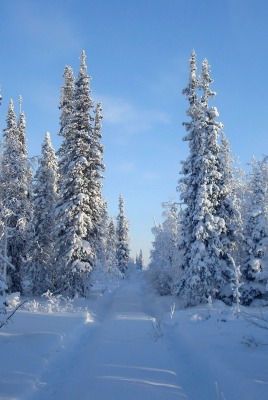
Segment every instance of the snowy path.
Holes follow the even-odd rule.
[[[136,282],[125,281],[114,294],[108,307],[99,324],[95,329],[85,326],[85,330],[80,339],[53,367],[42,378],[42,384],[30,399],[35,400],[51,400],[55,399],[72,400],[115,400],[119,398],[126,400],[138,399],[147,400],[172,400],[188,398],[180,386],[173,362],[162,340],[154,341],[152,324],[144,310],[139,287]]]
[[[144,285],[142,276],[135,273],[117,286],[117,282],[112,282],[104,295],[89,299],[78,299],[72,312],[61,312],[49,313],[41,311],[17,311],[14,321],[0,331],[0,400],[178,400],[182,399],[195,400],[268,400],[268,345],[253,346],[244,341],[252,338],[267,345],[267,330],[257,328],[241,318],[235,318],[231,309],[220,302],[214,302],[210,319],[208,319],[207,304],[188,309],[180,309],[178,300],[175,313],[170,317],[170,307],[177,300],[173,298],[156,296]],[[155,341],[154,336],[155,332],[149,316],[156,316],[161,320],[163,337]],[[84,310],[87,305],[95,317],[94,321],[85,321],[85,314]],[[263,310],[268,321],[268,308]]]

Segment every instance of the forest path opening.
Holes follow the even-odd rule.
[[[105,317],[101,315],[97,316],[96,323],[101,322],[92,332],[92,328],[86,329],[79,340],[74,342],[74,346],[67,348],[64,355],[42,378],[43,386],[37,390],[31,398],[35,400],[50,400],[54,399],[73,400],[115,400],[119,398],[123,400],[155,400],[159,399],[166,400],[175,400],[188,398],[180,384],[172,359],[163,340],[154,340],[154,329],[151,317],[144,310],[141,283],[135,274],[121,283],[119,287],[110,298],[109,303],[102,312]]]

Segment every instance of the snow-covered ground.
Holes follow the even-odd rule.
[[[74,309],[68,308],[60,312],[44,312],[44,299],[40,300],[42,307],[32,302],[31,311],[20,310],[13,316],[13,321],[0,330],[0,400],[30,399],[35,400],[113,400],[120,398],[126,400],[138,399],[147,400],[168,399],[213,400],[266,400],[268,396],[268,330],[258,328],[248,323],[243,317],[236,318],[231,308],[219,302],[214,303],[210,311],[207,305],[184,310],[179,309],[179,302],[170,297],[159,297],[150,292],[142,277],[142,273],[136,272],[118,284],[108,285],[104,293],[97,291],[91,299],[84,300],[78,299],[74,301]],[[263,309],[264,317],[268,318],[268,308]],[[251,308],[249,312],[258,314],[260,310]]]

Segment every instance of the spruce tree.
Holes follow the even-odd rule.
[[[106,200],[103,199],[101,205],[99,205],[99,213],[100,219],[98,222],[98,239],[96,242],[96,251],[97,265],[101,268],[104,273],[108,272],[109,268],[108,266],[107,251],[107,243],[109,232],[110,217],[109,217],[107,208],[107,204]]]
[[[263,164],[256,162],[253,166],[253,170],[249,184],[249,194],[247,202],[247,214],[244,233],[245,237],[245,245],[246,255],[242,271],[245,282],[242,288],[242,302],[245,304],[250,304],[254,298],[260,298],[266,293],[266,286],[268,279],[268,271],[266,266],[265,257],[268,247],[268,230],[267,221],[265,213],[265,197],[267,189],[267,183],[263,169]]]
[[[164,219],[163,223],[153,228],[152,232],[154,235],[154,240],[152,244],[153,247],[150,254],[150,261],[149,268],[151,269],[150,276],[153,287],[162,295],[173,294],[174,286],[179,283],[181,276],[181,270],[179,267],[180,263],[179,242],[180,214],[178,208],[178,204],[172,200],[162,204],[164,209],[163,214]]]
[[[32,185],[33,183],[33,179],[32,170],[30,162],[28,158],[27,146],[26,133],[26,121],[25,114],[22,110],[22,98],[21,95],[19,99],[20,107],[20,114],[18,120],[18,130],[20,147],[21,151],[20,156],[20,162],[21,168],[20,173],[21,191],[22,195],[21,210],[22,220],[24,220],[24,225],[22,233],[24,245],[23,246],[24,248],[22,254],[23,261],[21,275],[21,280],[24,281],[25,271],[25,264],[27,256],[28,247],[33,235],[33,223],[32,225],[33,214],[32,193],[33,189]]]
[[[204,180],[206,190],[207,206],[206,215],[203,222],[207,231],[203,239],[207,246],[208,253],[206,262],[209,276],[211,294],[206,294],[219,298],[222,298],[222,293],[225,286],[230,287],[230,280],[235,272],[234,267],[235,263],[231,253],[235,246],[235,233],[237,229],[235,222],[235,217],[239,217],[230,192],[231,168],[229,164],[226,139],[223,141],[225,146],[225,153],[221,152],[221,148],[218,142],[219,136],[223,129],[223,125],[215,119],[219,116],[217,108],[213,106],[209,107],[209,101],[215,97],[216,93],[211,90],[210,86],[213,81],[210,76],[210,67],[206,59],[202,64],[202,71],[200,81],[200,87],[203,93],[201,99],[201,103],[204,114],[204,123],[203,127],[204,133],[204,146],[203,163],[205,175]]]
[[[60,130],[59,134],[62,138],[62,143],[57,153],[59,160],[59,169],[61,178],[59,182],[60,186],[64,186],[64,177],[67,172],[69,163],[69,151],[70,153],[69,144],[69,137],[71,134],[70,130],[71,128],[71,120],[73,113],[74,82],[74,77],[72,68],[66,65],[63,76],[64,80],[64,85],[62,86],[61,93],[60,105],[59,107],[61,111],[60,120]]]
[[[33,191],[33,221],[34,233],[28,251],[28,259],[26,264],[27,268],[27,279],[29,281],[24,283],[28,285],[27,291],[33,294],[42,294],[48,290],[53,291],[55,288],[55,273],[54,268],[56,254],[55,241],[55,207],[58,196],[58,167],[55,152],[51,143],[50,135],[47,131],[42,147],[42,154],[39,160],[39,166],[36,172],[35,179],[35,183]]]
[[[232,168],[233,160],[231,154],[229,141],[223,132],[221,133],[220,156],[220,166],[222,174],[220,204],[219,215],[225,220],[225,228],[220,235],[220,239],[222,247],[222,255],[226,262],[229,268],[225,270],[226,283],[225,287],[221,291],[220,296],[227,302],[229,281],[237,279],[237,277],[242,274],[238,273],[241,263],[241,253],[243,238],[243,227],[241,215],[242,199],[238,197],[237,190],[239,183],[235,181]]]
[[[8,285],[12,291],[22,291],[23,267],[23,260],[26,254],[26,248],[29,231],[29,226],[31,219],[31,182],[32,178],[31,171],[27,157],[25,133],[25,115],[21,111],[18,123],[17,123],[15,114],[13,101],[11,99],[8,111],[7,120],[7,126],[3,133],[4,141],[3,145],[4,149],[1,162],[1,190],[2,204],[6,211],[8,216],[5,222],[8,233],[7,248],[7,255],[15,269],[10,271],[9,275],[10,281]]]
[[[130,256],[129,241],[129,228],[127,220],[125,215],[124,208],[124,200],[121,194],[119,200],[119,213],[117,217],[117,227],[116,232],[117,238],[116,249],[116,253],[117,265],[120,272],[124,274],[127,270]]]
[[[101,191],[102,187],[101,181],[103,178],[102,174],[105,169],[103,162],[103,146],[101,142],[102,135],[101,131],[102,109],[101,103],[98,103],[94,111],[95,115],[94,122],[94,126],[91,132],[92,132],[90,147],[91,170],[89,178],[89,185],[91,205],[92,225],[92,229],[89,233],[89,240],[94,246],[96,257],[98,256],[99,249],[98,249],[103,237],[105,236],[105,232],[102,232],[103,228],[105,231],[105,221],[103,221],[106,217],[104,208],[108,208],[106,202],[102,197]]]
[[[189,141],[190,155],[183,165],[182,171],[184,178],[180,181],[183,185],[182,199],[186,206],[182,220],[181,245],[186,244],[184,252],[183,263],[185,270],[179,288],[187,305],[194,305],[212,298],[219,297],[224,286],[229,280],[232,273],[233,261],[226,244],[226,236],[227,228],[223,211],[223,199],[226,200],[226,188],[223,183],[223,176],[220,149],[218,138],[223,126],[216,119],[219,115],[216,107],[209,106],[209,102],[216,94],[210,89],[210,85],[213,81],[210,76],[210,69],[207,60],[203,60],[201,76],[193,86],[192,72],[193,68],[191,62],[190,85],[194,94],[189,90],[184,91],[189,97],[191,122],[185,127],[191,132],[186,136]],[[193,104],[198,113],[193,113]],[[197,89],[202,92],[199,98]],[[198,114],[198,118],[192,118]]]
[[[6,309],[7,307],[5,294],[7,289],[6,280],[6,274],[7,266],[6,262],[2,263],[1,261],[0,264],[0,323],[5,321],[5,316],[7,311]],[[5,250],[2,245],[3,238],[5,241],[6,229],[6,218],[5,211],[3,205],[1,205],[0,210],[0,250],[1,254],[5,259],[6,257]],[[0,94],[0,106],[1,104],[2,97]],[[0,192],[0,199],[1,201],[1,196],[2,194],[0,190]]]
[[[71,151],[73,133],[71,124],[73,113],[74,81],[74,77],[72,67],[66,66],[63,73],[64,83],[61,89],[60,108],[61,113],[60,118],[60,129],[59,134],[62,138],[62,143],[57,153],[58,159],[58,171],[59,175],[58,186],[58,198],[55,209],[56,229],[55,233],[56,261],[56,279],[55,284],[57,291],[61,292],[64,289],[71,292],[70,283],[65,280],[70,279],[72,274],[65,265],[67,261],[66,254],[68,257],[68,246],[71,246],[71,240],[72,233],[71,228],[65,229],[65,225],[68,226],[71,224],[71,202],[70,195],[67,189],[70,184],[70,177],[69,166],[72,161],[70,157]]]
[[[117,244],[116,235],[116,228],[115,223],[113,218],[110,218],[106,240],[106,256],[107,268],[108,272],[112,275],[118,276],[122,275],[118,268],[116,256],[116,249]]]
[[[139,253],[139,254],[136,255],[136,262],[135,262],[137,269],[142,270],[144,266],[143,263],[143,254],[141,249]]]
[[[14,250],[11,255],[12,249],[10,243],[10,239],[14,237],[17,221],[15,216],[17,207],[16,193],[17,186],[16,168],[15,158],[17,158],[17,154],[18,140],[16,140],[16,135],[18,135],[13,99],[10,100],[6,122],[7,122],[7,126],[3,133],[3,152],[1,162],[1,197],[3,222],[2,237],[2,246],[4,255],[9,257],[12,264],[14,263],[15,268],[11,270],[9,268],[7,274],[8,286],[12,286],[21,291],[20,280],[20,273],[19,269],[20,265],[15,264],[15,259]]]
[[[81,55],[81,65],[72,96],[72,80],[70,70],[65,71],[65,84],[62,91],[61,106],[62,113],[61,120],[61,134],[63,138],[63,143],[59,152],[61,159],[59,165],[60,180],[59,187],[59,199],[56,211],[58,223],[57,234],[58,238],[57,243],[58,252],[57,262],[61,278],[59,284],[59,290],[63,290],[71,296],[76,294],[86,296],[89,276],[95,265],[96,257],[94,238],[95,229],[93,221],[91,192],[92,174],[92,140],[94,127],[90,124],[93,119],[90,114],[93,104],[90,95],[90,78],[87,74],[86,58],[84,50]]]
[[[183,213],[183,223],[180,228],[180,243],[179,243],[182,255],[180,267],[187,269],[190,261],[190,251],[192,240],[192,234],[194,227],[194,220],[195,206],[197,199],[198,183],[198,176],[200,169],[201,157],[203,152],[202,128],[201,123],[202,113],[197,93],[197,89],[199,84],[196,74],[197,69],[196,62],[196,54],[193,50],[189,61],[190,65],[189,83],[182,93],[187,97],[189,104],[189,108],[187,111],[190,121],[183,123],[187,132],[187,133],[183,138],[184,141],[188,141],[190,153],[187,159],[181,162],[182,164],[182,169],[181,171],[182,177],[179,181],[178,189],[181,193],[180,197],[185,206]],[[182,281],[179,286],[184,284]],[[181,289],[178,286],[178,291]]]
[[[152,231],[155,237],[153,244],[153,248],[150,255],[151,261],[151,266],[158,266],[163,269],[172,268],[176,268],[179,262],[179,255],[178,244],[179,236],[180,218],[180,214],[178,209],[178,205],[175,201],[171,200],[162,204],[164,210],[162,214],[164,218],[164,220],[162,224],[153,228]]]
[[[265,192],[264,195],[264,207],[265,217],[267,221],[267,226],[268,224],[268,156],[264,156],[261,162],[261,171],[263,176]]]
[[[194,235],[196,208],[199,198],[199,193],[201,186],[199,175],[202,168],[203,143],[202,130],[202,109],[198,95],[199,82],[196,73],[197,69],[196,62],[196,54],[193,50],[189,62],[190,66],[189,83],[182,93],[186,96],[189,103],[189,108],[186,113],[191,120],[183,123],[187,133],[182,139],[189,142],[189,150],[190,154],[186,160],[182,162],[182,168],[181,172],[182,176],[179,180],[178,190],[180,191],[180,197],[184,206],[182,214],[182,222],[180,226],[179,241],[179,246],[181,253],[181,261],[177,268],[185,270],[184,278],[178,281],[176,290],[177,294],[182,292],[182,290],[186,291],[186,285],[191,286],[190,279],[191,279],[192,247],[195,239]]]

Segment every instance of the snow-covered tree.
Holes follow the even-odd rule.
[[[21,227],[23,240],[23,244],[24,248],[22,254],[23,259],[23,263],[21,267],[21,283],[23,289],[23,281],[26,273],[25,268],[25,261],[27,257],[28,247],[33,235],[33,228],[32,221],[33,217],[32,198],[32,188],[33,178],[31,165],[28,157],[26,135],[26,121],[24,112],[22,110],[22,99],[21,95],[19,99],[20,105],[20,114],[18,120],[18,129],[20,148],[21,151],[20,156],[21,171],[20,173],[21,191],[22,195],[21,208],[21,222],[22,220]]]
[[[8,241],[11,237],[9,235],[9,230],[7,225],[7,221],[10,216],[11,212],[2,205],[1,204],[0,213],[0,277],[1,281],[5,283],[6,285],[9,269],[11,268],[14,272],[15,268],[13,265],[9,265],[8,261],[7,250],[7,245]]]
[[[152,244],[153,247],[150,254],[150,261],[149,266],[150,270],[149,277],[153,287],[162,295],[173,294],[173,287],[180,278],[181,271],[179,267],[180,263],[179,242],[180,213],[178,208],[178,204],[172,200],[162,204],[164,209],[163,214],[164,220],[162,224],[156,225],[151,229],[154,236],[154,240]]]
[[[107,251],[108,243],[107,244],[109,233],[109,227],[111,218],[109,216],[107,208],[107,201],[103,198],[102,204],[98,206],[100,208],[99,213],[100,220],[98,222],[98,239],[96,242],[96,253],[97,263],[98,267],[102,269],[103,273],[108,273],[110,268],[109,266],[108,255]]]
[[[247,211],[248,209],[247,202],[249,190],[249,179],[248,174],[245,170],[238,166],[232,169],[233,176],[231,185],[232,187],[231,191],[232,191],[235,206],[236,206],[240,215],[240,219],[235,217],[235,223],[238,227],[238,234],[236,234],[236,246],[233,252],[235,261],[237,265],[240,265],[242,272],[242,267],[246,256],[245,250],[244,227],[244,223],[247,219]]]
[[[221,249],[222,247],[221,255],[226,265],[225,272],[226,284],[220,289],[219,297],[223,299],[227,302],[230,302],[234,292],[237,296],[237,293],[230,289],[230,280],[235,280],[240,273],[238,273],[241,263],[241,251],[243,239],[243,227],[241,215],[242,203],[242,198],[239,198],[237,190],[239,183],[235,181],[233,173],[232,165],[234,161],[231,155],[230,146],[229,142],[224,133],[221,133],[220,156],[220,165],[222,176],[221,183],[219,215],[224,219],[225,227],[220,235]]]
[[[74,82],[74,77],[72,68],[66,65],[63,76],[64,80],[64,84],[61,89],[60,110],[61,110],[60,121],[60,130],[59,134],[62,138],[62,143],[57,153],[59,160],[59,169],[62,177],[60,183],[63,182],[63,178],[68,169],[69,162],[69,147],[68,149],[69,141],[68,139],[71,134],[71,120],[73,113]]]
[[[197,69],[196,62],[196,53],[193,51],[190,58],[190,66],[189,83],[182,93],[187,97],[189,104],[189,108],[187,111],[190,121],[183,123],[187,132],[187,133],[183,138],[184,141],[188,141],[190,153],[187,159],[181,162],[182,164],[182,169],[181,171],[182,177],[179,181],[178,189],[181,193],[180,197],[185,206],[182,218],[183,222],[180,228],[180,241],[179,245],[181,250],[181,259],[180,268],[184,268],[187,269],[191,258],[191,244],[193,239],[192,237],[194,226],[194,221],[195,207],[197,200],[197,196],[199,185],[198,177],[200,169],[201,157],[203,153],[202,126],[201,122],[202,116],[202,112],[199,99],[198,98],[197,91],[199,84],[196,73]],[[181,281],[177,291],[180,291],[183,282]]]
[[[107,202],[103,198],[100,217],[100,221],[98,229],[98,238],[96,250],[96,256],[97,258],[95,271],[93,279],[100,276],[113,277],[121,277],[122,275],[118,268],[116,256],[116,243],[117,245],[116,229],[114,219],[109,216],[107,208]]]
[[[71,123],[74,110],[73,109],[73,102],[75,86],[74,81],[75,80],[72,68],[70,66],[66,66],[63,75],[64,83],[61,89],[60,108],[61,113],[60,118],[60,129],[59,134],[62,138],[62,143],[57,153],[58,159],[58,171],[59,175],[58,186],[58,200],[55,209],[56,229],[55,233],[56,261],[56,273],[57,277],[55,284],[58,291],[62,291],[64,288],[72,291],[69,287],[71,283],[67,282],[71,275],[71,271],[69,271],[66,265],[72,242],[74,240],[73,236],[74,232],[71,228],[72,218],[71,208],[72,204],[70,196],[69,181],[71,180],[69,168],[70,164],[72,165],[72,161],[70,157],[72,145],[73,147],[74,136]],[[69,228],[65,230],[65,225]]]
[[[18,133],[13,100],[11,100],[9,106],[6,122],[7,122],[7,127],[3,133],[4,139],[3,148],[4,146],[1,162],[1,201],[2,205],[1,209],[3,229],[2,230],[2,243],[1,248],[3,249],[3,253],[10,258],[11,252],[9,240],[11,237],[11,228],[13,236],[17,221],[14,216],[16,212],[16,192],[17,186],[15,180],[17,179],[16,174],[16,161],[15,161],[18,151]],[[13,280],[16,273],[16,278],[14,283],[20,290],[20,283],[19,266],[16,265],[16,270],[12,271]],[[11,271],[8,271],[9,279],[10,280]]]
[[[143,254],[141,249],[140,251],[136,256],[136,260],[135,262],[137,269],[142,270],[144,266],[143,258]]]
[[[234,160],[231,154],[230,145],[228,139],[222,131],[221,135],[220,154],[220,162],[222,174],[220,212],[225,220],[226,230],[222,236],[226,235],[223,241],[225,242],[226,252],[236,254],[236,258],[238,259],[239,246],[243,239],[242,234],[242,221],[241,214],[243,194],[241,188],[243,185],[243,174],[241,177],[241,170],[233,169],[232,167]]]
[[[151,251],[150,257],[151,261],[150,265],[155,266],[157,265],[162,268],[166,268],[170,267],[174,268],[177,267],[179,260],[178,243],[179,237],[180,213],[178,209],[178,205],[175,201],[171,200],[171,201],[163,203],[162,206],[164,210],[163,213],[164,220],[162,224],[153,228],[152,231],[155,236],[155,239],[153,243],[153,248]]]
[[[5,222],[7,233],[7,255],[12,265],[15,265],[15,270],[10,270],[8,276],[10,280],[8,284],[11,290],[18,291],[22,291],[21,282],[23,275],[23,259],[25,256],[27,241],[29,233],[29,224],[31,220],[31,184],[32,176],[30,167],[27,156],[25,133],[25,114],[21,112],[17,123],[15,114],[13,101],[11,99],[7,116],[7,126],[3,133],[4,140],[3,147],[4,148],[1,163],[1,194],[2,206],[7,212],[8,217]]]
[[[241,280],[242,275],[240,271],[240,266],[238,266],[234,264],[234,271],[233,278],[231,284],[231,288],[233,292],[233,294],[234,312],[237,316],[240,311],[240,305],[241,291],[241,287],[243,284],[243,282]]]
[[[265,191],[264,198],[264,208],[265,216],[268,224],[268,156],[264,156],[262,161],[261,162],[261,171],[263,176],[264,182]]]
[[[60,107],[62,112],[61,119],[61,133],[63,141],[59,154],[61,158],[59,164],[60,179],[59,184],[59,199],[56,210],[57,222],[57,247],[58,251],[57,258],[57,265],[61,271],[60,275],[59,290],[63,290],[72,296],[76,294],[85,296],[88,288],[88,278],[95,265],[96,253],[94,240],[96,236],[95,216],[93,212],[92,200],[92,139],[94,135],[94,128],[91,123],[93,119],[90,114],[93,104],[90,95],[90,78],[87,73],[86,58],[84,50],[81,54],[81,63],[79,73],[73,89],[73,81],[70,69],[65,69],[65,83],[63,87]]]
[[[55,214],[54,216],[55,207],[58,196],[58,169],[56,155],[51,143],[50,135],[47,131],[45,139],[42,145],[42,155],[39,160],[39,165],[35,177],[35,183],[33,191],[33,211],[34,209],[33,221],[34,233],[28,250],[27,271],[26,278],[24,283],[26,291],[35,294],[42,294],[48,290],[54,291],[55,274],[54,267],[56,254],[55,243]]]
[[[117,245],[116,226],[113,218],[110,218],[106,240],[106,255],[107,269],[109,273],[115,276],[119,276],[122,274],[121,273],[118,268],[116,255]]]
[[[268,269],[266,264],[265,255],[268,248],[268,229],[265,208],[266,206],[265,199],[267,188],[267,183],[263,169],[263,165],[260,161],[253,164],[253,169],[250,181],[249,182],[249,193],[247,203],[247,217],[245,223],[245,227],[244,231],[246,256],[242,271],[245,282],[242,289],[242,302],[249,305],[254,298],[260,298],[265,294],[268,277]]]
[[[223,175],[220,149],[218,138],[223,125],[215,119],[219,116],[217,108],[209,105],[209,100],[215,96],[215,92],[210,89],[210,85],[213,81],[210,76],[210,68],[206,59],[202,64],[202,73],[197,83],[195,77],[195,65],[192,55],[191,62],[190,84],[184,92],[188,97],[191,112],[187,111],[192,120],[185,126],[189,133],[185,138],[189,141],[190,155],[183,165],[182,173],[184,177],[179,181],[183,185],[182,199],[186,207],[182,218],[181,247],[185,246],[183,261],[185,270],[179,289],[182,294],[187,305],[194,305],[207,300],[210,295],[212,299],[219,296],[221,291],[232,275],[233,260],[227,250],[227,243],[226,234],[227,228],[223,211],[223,199],[225,199],[225,206],[227,206],[227,190],[223,183]],[[201,97],[197,95],[197,87],[201,92]]]
[[[7,266],[6,262],[0,262],[0,324],[5,321],[6,309],[6,300],[5,293],[7,289],[6,280],[6,272]],[[1,206],[0,211],[0,253],[3,258],[6,258],[7,256],[5,253],[7,249],[6,248],[5,244],[1,245],[3,242],[3,238],[8,239],[5,237],[6,233],[6,217],[3,206]],[[2,97],[0,94],[0,106],[1,104]],[[0,197],[2,193],[0,190]],[[1,201],[1,196],[0,199]]]
[[[102,172],[106,169],[103,163],[103,146],[101,143],[102,134],[101,131],[101,123],[102,117],[101,113],[102,109],[101,103],[97,103],[97,105],[94,111],[95,115],[94,122],[94,126],[91,132],[92,132],[90,148],[91,172],[89,178],[89,185],[91,205],[92,225],[92,229],[89,234],[89,241],[94,245],[96,256],[98,253],[98,248],[102,240],[101,237],[105,236],[105,233],[101,231],[104,229],[105,221],[102,219],[105,218],[105,212],[103,208],[107,207],[105,200],[102,197],[101,191],[102,187],[101,181],[103,178]]]
[[[128,267],[130,257],[129,240],[129,228],[127,220],[125,215],[124,208],[124,200],[121,194],[119,200],[119,213],[117,217],[117,226],[116,233],[117,237],[116,250],[116,255],[117,265],[120,272],[125,273]]]

